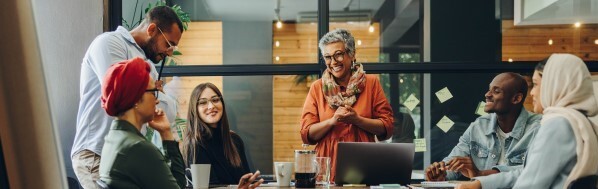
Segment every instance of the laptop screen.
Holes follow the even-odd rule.
[[[414,144],[410,143],[376,143],[354,142],[344,142],[338,143],[336,173],[335,182],[337,185],[348,184],[365,184],[369,185],[390,184],[398,184],[405,185],[410,184],[414,154]]]

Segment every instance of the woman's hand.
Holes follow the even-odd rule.
[[[335,125],[339,122],[345,122],[344,118],[348,111],[347,111],[345,107],[338,107],[335,112],[332,118],[329,119],[330,125],[334,126]]]
[[[240,179],[238,186],[239,189],[253,189],[257,187],[264,182],[263,178],[254,183],[255,180],[259,177],[260,173],[260,171],[259,170],[254,173],[250,173],[243,175]]]
[[[473,180],[475,181],[465,182],[464,182],[457,184],[455,188],[458,189],[481,189],[481,182],[478,180]]]
[[[340,118],[342,122],[344,122],[350,124],[358,125],[360,120],[360,117],[351,106],[347,105],[343,106],[345,107],[339,107],[340,110],[342,108],[344,111]]]
[[[170,128],[170,124],[165,114],[162,109],[158,108],[156,108],[156,110],[154,114],[154,119],[149,122],[148,123],[149,127],[150,127],[158,131],[161,136],[162,140],[174,140],[174,138],[172,135]]]

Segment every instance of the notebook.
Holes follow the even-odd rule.
[[[336,175],[334,180],[337,185],[350,184],[364,184],[369,185],[392,184],[398,184],[405,185],[410,184],[411,180],[412,167],[414,155],[414,144],[410,143],[377,143],[355,142],[342,142],[338,144],[336,164]]]

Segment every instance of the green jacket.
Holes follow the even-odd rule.
[[[178,147],[178,143],[174,141],[163,141],[164,150],[166,155],[163,155],[152,143],[148,142],[134,126],[127,121],[119,120],[113,120],[110,131],[106,136],[101,158],[99,171],[101,180],[107,184],[111,188],[157,188],[161,189],[184,188],[185,184],[184,166],[182,157]]]

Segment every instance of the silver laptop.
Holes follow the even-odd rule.
[[[351,184],[364,184],[368,185],[391,184],[398,184],[405,185],[410,184],[414,154],[414,144],[410,143],[377,143],[355,142],[343,142],[338,144],[336,166],[336,175],[334,180],[336,185]]]

